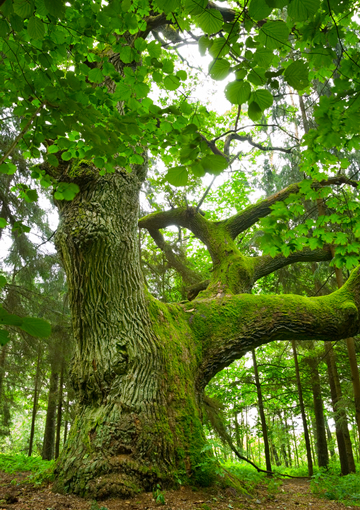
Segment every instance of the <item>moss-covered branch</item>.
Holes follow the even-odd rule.
[[[225,225],[229,233],[233,239],[256,223],[262,218],[271,213],[271,207],[276,203],[284,200],[292,194],[297,194],[300,190],[300,183],[294,183],[280,191],[257,203],[248,207],[244,210],[228,219],[218,223]],[[318,182],[313,182],[312,187],[314,189],[318,189],[327,186],[335,186],[347,184],[357,188],[358,182],[350,179],[345,176],[339,176]]]
[[[314,339],[319,340],[337,340],[357,334],[360,328],[359,310],[360,306],[360,265],[352,274],[346,284],[339,290],[327,296],[309,298],[295,295],[251,295],[245,294],[214,299],[198,299],[184,306],[188,316],[188,322],[202,348],[202,360],[198,375],[198,384],[204,387],[216,373],[244,355],[248,351],[258,346],[274,340],[287,340],[291,339],[304,340]]]
[[[232,240],[230,239],[226,229],[221,226],[219,227],[217,223],[206,220],[202,214],[195,207],[177,208],[163,212],[158,212],[147,215],[138,222],[140,228],[146,228],[149,230],[156,230],[165,228],[169,226],[177,226],[189,229],[193,234],[205,244],[208,249],[214,263],[215,264],[219,262],[228,244],[232,244]]]
[[[311,250],[305,247],[303,250],[292,253],[287,257],[281,254],[274,257],[267,255],[256,257],[254,257],[254,263],[253,284],[260,278],[288,265],[298,262],[313,262],[328,261],[332,259],[332,254],[329,246],[326,246],[322,249]]]

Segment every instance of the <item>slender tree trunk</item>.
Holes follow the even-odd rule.
[[[341,404],[342,393],[335,360],[335,354],[331,342],[325,342],[325,359],[327,363],[330,387],[334,416],[339,454],[342,475],[345,475],[355,471],[355,465],[348,428],[348,424],[345,411]]]
[[[270,451],[268,437],[268,432],[266,420],[263,403],[262,393],[260,381],[259,376],[255,351],[253,348],[252,352],[253,364],[254,368],[255,380],[257,391],[258,402],[259,412],[261,420],[262,431],[264,443],[264,447],[266,464],[266,471],[272,471],[270,455]],[[260,451],[260,445],[259,448]]]
[[[284,421],[286,433],[287,450],[288,456],[289,466],[292,467],[292,458],[291,451],[290,436],[290,429],[288,425],[286,417],[284,417]]]
[[[316,466],[316,458],[314,444],[314,440],[316,443],[316,438],[315,436],[314,429],[312,426],[312,420],[311,420],[308,415],[307,419],[307,423],[308,423],[310,445],[312,454],[313,464],[314,465]]]
[[[274,456],[275,462],[278,467],[281,466],[281,461],[280,461],[278,453],[276,448],[273,442],[271,443],[272,447],[272,451]]]
[[[5,371],[5,363],[7,351],[7,345],[6,345],[0,348],[0,402],[4,401],[3,400],[3,383]]]
[[[28,456],[30,457],[32,455],[33,443],[35,430],[36,412],[37,414],[38,398],[39,394],[40,378],[41,350],[39,345],[38,353],[35,378],[34,387],[33,405],[32,414],[31,428],[30,432],[29,445]]]
[[[318,463],[318,467],[327,467],[329,462],[328,451],[327,447],[326,434],[324,412],[321,388],[320,378],[316,359],[312,357],[308,357],[306,360],[310,368],[311,376],[311,385],[312,389],[314,406],[315,424],[314,430],[316,438],[316,447]]]
[[[354,393],[355,415],[357,426],[358,434],[358,438],[360,438],[360,382],[359,373],[356,355],[355,345],[355,341],[353,337],[346,338],[346,341],[351,372],[352,381]],[[359,440],[357,444],[360,444]],[[358,457],[358,451],[357,454]]]
[[[4,436],[9,436],[10,432],[11,417],[9,405],[4,394],[4,383],[6,360],[7,350],[8,346],[6,345],[0,348],[0,407],[1,425],[1,429],[0,433]]]
[[[67,391],[66,398],[64,409],[65,420],[64,423],[64,433],[63,444],[65,445],[67,439],[68,429],[69,421],[68,423],[69,404],[69,394]]]
[[[294,359],[296,376],[298,392],[299,396],[299,402],[301,413],[303,425],[306,449],[309,477],[313,475],[313,465],[312,461],[310,440],[309,436],[308,429],[305,412],[300,375],[298,362],[296,349],[296,345],[294,340],[292,340],[292,346]]]
[[[327,437],[329,450],[331,458],[335,459],[336,458],[336,454],[334,448],[333,438],[329,427],[327,419],[325,417],[326,431]]]
[[[64,360],[62,359],[60,375],[60,379],[58,396],[57,413],[56,433],[55,448],[55,458],[56,460],[59,456],[60,448],[60,437],[62,417],[63,397],[63,390],[64,368]]]
[[[242,452],[243,450],[243,443],[240,434],[240,427],[238,421],[238,413],[235,412],[234,415],[235,436],[236,444],[238,449]]]
[[[297,442],[296,437],[294,423],[292,418],[292,429],[293,435],[294,447],[295,453],[296,467],[299,467],[299,458],[297,446]]]
[[[54,457],[55,435],[56,429],[56,413],[59,375],[56,369],[52,366],[49,389],[47,410],[46,417],[43,446],[42,451],[42,460],[52,460]]]

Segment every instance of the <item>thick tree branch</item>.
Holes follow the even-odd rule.
[[[216,299],[199,299],[182,306],[187,313],[189,325],[203,347],[203,357],[200,365],[197,379],[199,388],[204,388],[214,375],[250,350],[274,340],[287,340],[291,339],[302,340],[337,340],[355,335],[359,332],[360,326],[359,312],[360,306],[360,266],[354,270],[349,279],[343,287],[330,295],[310,298],[293,295],[250,295],[244,294]]]
[[[256,257],[254,257],[254,267],[253,284],[260,278],[288,265],[298,262],[311,262],[328,261],[332,259],[332,254],[329,246],[326,246],[322,249],[318,249],[314,250],[306,249],[292,253],[287,257],[281,254],[274,257],[267,255]]]
[[[218,256],[218,244],[216,241],[217,224],[213,222],[206,220],[200,212],[198,212],[196,208],[190,207],[186,208],[177,208],[163,212],[155,213],[149,215],[139,220],[138,224],[140,228],[146,228],[149,230],[158,230],[173,225],[186,228],[193,232],[195,236],[199,239],[206,245],[213,260],[217,260]]]
[[[186,284],[191,286],[196,284],[197,285],[200,283],[201,277],[197,272],[193,270],[186,266],[179,256],[175,254],[170,245],[165,241],[164,237],[160,231],[156,229],[148,229],[149,233],[158,247],[161,249],[165,256],[170,267],[174,268],[181,276]]]
[[[242,232],[246,230],[256,223],[262,218],[271,213],[271,206],[278,202],[283,201],[292,194],[297,194],[300,190],[300,183],[295,183],[259,202],[246,208],[246,209],[230,218],[218,223],[225,225],[233,240]],[[315,181],[312,184],[312,188],[316,190],[326,186],[335,186],[347,184],[357,188],[359,182],[350,179],[343,175],[341,176],[333,177],[319,182]]]

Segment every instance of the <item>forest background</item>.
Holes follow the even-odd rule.
[[[78,183],[59,179],[48,167],[58,168],[76,160],[77,168],[92,165],[101,176],[111,175],[119,164],[130,172],[145,163],[144,145],[148,151],[148,177],[141,190],[138,239],[142,273],[148,291],[164,304],[191,300],[210,287],[214,261],[190,224],[173,220],[174,228],[161,212],[193,208],[209,221],[222,221],[243,211],[256,212],[235,242],[246,257],[269,256],[271,268],[253,282],[243,282],[242,290],[256,295],[293,294],[305,296],[327,295],[343,285],[358,262],[360,218],[357,186],[359,175],[359,68],[357,3],[312,1],[231,3],[185,2],[78,2],[56,5],[46,1],[9,0],[2,2],[0,23],[1,49],[1,188],[0,233],[12,243],[2,262],[3,300],[0,361],[1,451],[51,459],[59,457],[76,414],[76,397],[69,378],[73,345],[68,292],[62,263],[51,244],[56,234],[47,221],[51,203],[71,202],[79,192]],[[206,387],[205,435],[210,439],[204,447],[224,461],[233,462],[241,455],[263,469],[306,467],[307,473],[333,462],[343,475],[355,472],[360,450],[360,384],[356,361],[357,337],[334,343],[329,336],[324,343],[309,339],[298,344],[295,338],[267,344],[218,372]],[[231,105],[221,114],[198,97],[203,95],[204,89],[218,88]],[[212,57],[206,68],[190,49],[189,45]],[[153,223],[152,211],[158,213],[159,224]]]

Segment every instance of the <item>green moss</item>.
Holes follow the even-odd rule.
[[[80,159],[78,160],[74,160],[71,165],[70,170],[69,168],[68,173],[69,177],[73,178],[82,177],[85,175],[94,175],[94,168],[93,164],[91,160]]]

